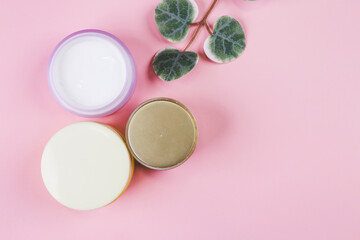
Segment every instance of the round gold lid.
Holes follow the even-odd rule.
[[[180,165],[188,159],[194,151],[197,141],[198,134],[196,121],[190,111],[182,104],[175,100],[167,98],[157,98],[146,101],[134,110],[127,123],[126,132],[126,140],[129,148],[135,159],[144,166],[154,169],[161,170],[171,169]]]

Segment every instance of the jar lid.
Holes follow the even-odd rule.
[[[135,77],[136,73],[133,58],[127,47],[117,38],[111,34],[100,30],[83,30],[74,33],[68,36],[59,43],[55,49],[50,59],[48,69],[48,80],[50,88],[55,98],[63,107],[71,112],[84,117],[100,117],[108,115],[114,112],[123,106],[129,99],[133,92],[135,85]]]
[[[197,125],[195,119],[189,110],[182,104],[175,100],[167,98],[157,98],[146,101],[134,110],[127,123],[126,130],[126,141],[130,151],[136,160],[143,165],[150,168],[158,170],[165,170],[177,167],[183,163],[191,156],[195,149],[197,142],[198,134]]]
[[[89,210],[98,208],[109,204],[118,198],[124,191],[128,185],[132,176],[133,168],[133,160],[128,150],[124,141],[118,132],[111,127],[103,124],[92,122],[79,122],[65,127],[59,131],[50,139],[45,148],[42,156],[41,167],[42,178],[47,189],[52,196],[60,203],[70,208],[80,210]]]

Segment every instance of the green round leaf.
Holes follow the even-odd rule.
[[[198,14],[198,9],[197,5],[194,0],[164,0],[158,4],[155,10],[155,21],[158,28],[160,32],[168,41],[175,42],[179,42],[185,39],[189,31],[189,26],[196,18]]]
[[[231,17],[227,16],[221,16],[215,23],[212,35],[207,38],[204,44],[204,51],[208,58],[214,61],[219,63],[223,63],[231,61],[237,58],[244,50],[246,45],[245,36],[244,32],[241,26],[237,20]]]
[[[153,68],[156,75],[161,79],[165,81],[171,81],[179,78],[185,75],[192,70],[198,61],[198,54],[194,52],[181,52],[177,49],[168,47],[161,50],[156,54],[153,60]]]

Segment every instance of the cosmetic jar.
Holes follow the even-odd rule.
[[[194,151],[196,146],[198,135],[197,125],[195,119],[189,110],[182,104],[175,100],[167,98],[157,98],[146,101],[134,110],[127,123],[126,130],[126,140],[129,150],[137,161],[141,164],[149,168],[159,170],[165,170],[174,168],[185,162],[191,155]]]
[[[126,189],[131,179],[133,173],[134,165],[133,159],[127,148],[125,142],[119,133],[113,128],[107,125],[94,122],[80,122],[66,126],[55,134],[48,142],[43,152],[41,163],[41,171],[43,180],[46,187],[50,194],[60,203],[70,208],[80,210],[89,210],[99,208],[108,205],[117,199]]]
[[[100,117],[108,115],[114,112],[123,106],[129,99],[133,92],[135,85],[136,73],[133,58],[127,47],[117,38],[111,34],[100,30],[83,30],[74,33],[68,36],[57,45],[50,59],[48,67],[48,81],[51,91],[55,98],[64,108],[73,113],[85,117]]]

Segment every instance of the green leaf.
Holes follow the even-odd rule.
[[[181,52],[177,49],[168,47],[161,50],[154,56],[153,63],[153,68],[156,75],[161,79],[165,81],[171,81],[179,78],[185,75],[192,70],[198,61],[198,54],[194,52]]]
[[[204,51],[208,58],[214,61],[219,63],[223,63],[231,61],[237,58],[242,53],[245,48],[246,44],[244,31],[241,26],[237,20],[231,17],[227,16],[221,16],[215,23],[212,35],[207,38],[204,44]]]
[[[196,18],[198,14],[198,9],[197,5],[194,0],[164,0],[158,4],[155,10],[155,21],[158,28],[160,32],[168,41],[175,42],[179,42],[185,39],[189,31],[189,26]]]

